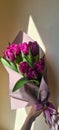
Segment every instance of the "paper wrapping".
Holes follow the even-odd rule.
[[[7,71],[9,75],[9,93],[11,105],[11,109],[16,109],[29,106],[33,105],[38,103],[37,98],[33,98],[35,97],[33,96],[30,94],[29,94],[25,91],[25,87],[24,86],[19,89],[15,92],[12,92],[13,88],[15,84],[22,76],[20,73],[18,73],[15,71],[5,66],[4,66]],[[18,43],[16,44],[26,42],[28,43],[30,41],[35,41],[33,40],[25,33],[21,31],[20,31],[18,35],[16,37],[12,43]],[[42,76],[41,82],[39,88],[38,89],[39,93],[41,90],[41,94],[42,100],[47,97],[46,93],[48,92],[48,86],[45,79],[46,75],[45,77],[46,73],[44,76]],[[42,57],[44,53],[42,49],[39,47],[40,57]]]

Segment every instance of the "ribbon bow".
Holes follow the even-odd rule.
[[[44,114],[45,121],[52,130],[59,130],[59,114],[58,114],[56,109],[52,103],[50,102],[45,102],[47,103],[42,104],[44,103],[38,104],[36,104],[35,107],[36,110],[41,110],[41,108]]]

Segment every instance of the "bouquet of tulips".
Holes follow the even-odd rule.
[[[32,40],[28,35],[23,32],[20,32],[12,44],[9,43],[7,47],[3,52],[3,56],[0,60],[8,72],[9,74],[9,93],[11,101],[11,107],[12,109],[16,109],[22,107],[30,106],[34,104],[35,104],[34,108],[38,110],[42,109],[42,111],[43,111],[46,123],[48,124],[51,129],[53,129],[57,130],[59,127],[59,114],[56,109],[52,103],[48,101],[50,93],[49,92],[47,82],[46,72],[45,55],[41,48],[39,46],[37,42]],[[21,38],[22,35],[22,42],[19,42]],[[44,108],[46,109],[43,109]]]
[[[38,43],[36,42],[38,41],[34,41],[25,33],[20,31],[20,32],[12,43],[9,43],[7,47],[3,52],[3,57],[0,58],[1,61],[7,71],[9,75],[9,93],[11,101],[11,107],[12,109],[16,108],[15,109],[20,107],[24,107],[29,105],[29,106],[37,103],[37,102],[41,103],[39,102],[45,102],[48,97],[49,97],[48,86],[46,80],[46,70],[45,72],[46,66],[45,55],[43,51],[40,47]]]
[[[18,35],[16,37],[12,43],[8,43],[7,47],[6,48],[3,52],[3,57],[0,58],[0,60],[7,71],[9,75],[9,94],[11,101],[11,107],[12,109],[16,109],[20,107],[23,107],[30,106],[37,103],[38,102],[40,103],[41,101],[45,101],[46,98],[47,100],[48,94],[48,87],[45,79],[46,75],[45,70],[46,67],[45,62],[45,55],[43,51],[40,47],[38,43],[37,42],[37,41],[32,40],[27,34],[21,31],[20,31]]]
[[[37,42],[35,41],[33,42],[29,41],[28,43],[24,42],[25,43],[13,44],[15,43],[10,44],[9,42],[9,44],[5,51],[3,51],[3,58],[1,58],[2,65],[3,63],[4,65],[9,67],[14,70],[17,71],[17,72],[22,74],[22,78],[17,81],[12,91],[14,92],[15,91],[26,84],[26,83],[30,82],[34,83],[38,86],[40,86],[41,79],[44,71],[45,65],[45,63],[44,54],[42,58],[39,57],[39,46]]]

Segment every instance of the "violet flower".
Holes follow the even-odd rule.
[[[39,62],[35,62],[34,65],[35,70],[36,69],[38,73],[42,73],[43,69],[42,70],[42,66]]]
[[[39,62],[42,67],[42,69],[44,69],[45,63],[45,62],[44,58],[40,58],[40,61]]]
[[[20,49],[24,54],[25,55],[29,54],[28,53],[28,45],[25,41],[25,43],[19,44],[20,48]]]
[[[20,62],[19,67],[19,71],[20,69],[21,73],[25,74],[23,73],[27,73],[28,69],[29,69],[29,67],[28,63],[24,61],[25,62]]]
[[[15,59],[14,53],[8,48],[3,52],[3,56],[6,60],[11,61],[13,62]]]
[[[35,62],[34,65],[35,70],[36,69],[38,73],[42,73],[44,69],[45,65],[44,59],[42,58],[41,57],[39,62]]]
[[[28,79],[37,79],[37,75],[38,76],[36,71],[34,69],[30,68],[29,67],[27,74],[26,75]]]
[[[33,56],[35,56],[39,54],[39,47],[36,41],[32,42],[30,41],[28,44],[28,46]]]
[[[19,44],[16,44],[12,43],[12,45],[11,43],[9,47],[10,49],[15,55],[19,55],[20,53],[20,49]]]

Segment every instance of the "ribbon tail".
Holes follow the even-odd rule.
[[[50,112],[51,115],[56,115],[57,113],[56,108],[54,106],[51,102],[48,102],[48,108]]]
[[[49,108],[45,109],[44,113],[45,117],[45,119],[46,123],[49,125],[50,129],[52,124],[50,113],[48,109]]]

